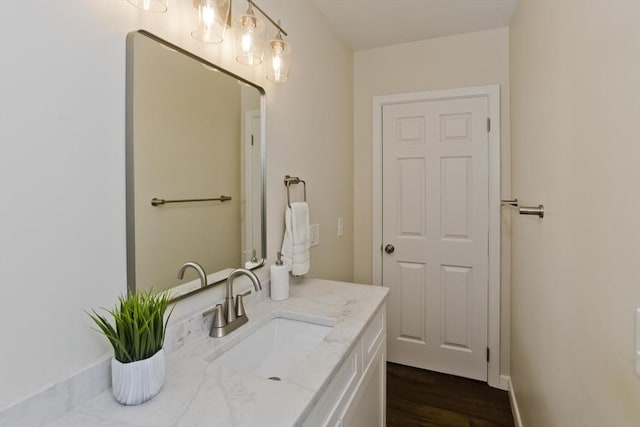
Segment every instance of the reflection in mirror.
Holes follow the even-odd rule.
[[[262,89],[143,30],[129,34],[127,41],[127,245],[128,285],[131,290],[149,289],[160,290],[171,289],[172,297],[177,298],[201,289],[201,283],[194,269],[187,269],[182,280],[176,278],[180,267],[187,262],[197,262],[207,274],[208,285],[224,280],[231,269],[240,267],[255,268],[263,265],[265,256],[263,175],[264,171],[264,102]]]

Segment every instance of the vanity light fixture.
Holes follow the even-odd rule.
[[[270,60],[268,64],[269,68],[266,78],[269,80],[276,82],[286,82],[288,78],[289,69],[291,61],[291,46],[282,38],[283,31],[278,23],[278,31],[274,39],[270,40],[268,45],[269,49]]]
[[[198,14],[198,27],[190,34],[196,39],[203,42],[215,44],[222,43],[224,39],[224,35],[227,27],[230,10],[231,0],[193,0],[193,5]]]
[[[145,11],[156,13],[163,13],[167,11],[168,5],[168,0],[126,0],[131,4],[136,7]]]
[[[263,21],[255,15],[253,9],[254,3],[250,0],[248,0],[248,7],[246,12],[233,21],[233,32],[236,56],[236,60],[240,63],[247,65],[260,65],[263,61],[263,54],[265,34],[265,27]]]
[[[246,0],[248,4],[247,10],[231,23],[232,0],[192,0],[193,6],[197,12],[197,28],[191,32],[192,37],[200,41],[213,44],[223,43],[227,28],[232,27],[236,60],[241,64],[253,66],[260,65],[263,61],[265,42],[265,24],[254,12],[255,7],[277,30],[275,37],[265,44],[268,46],[267,79],[274,82],[287,82],[291,60],[291,46],[284,39],[288,34],[281,26],[280,21],[276,22],[267,14],[252,0]],[[126,0],[131,4],[140,9],[151,12],[160,13],[167,11],[169,0]]]

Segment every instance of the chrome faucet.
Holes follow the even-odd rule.
[[[210,336],[215,338],[225,336],[246,323],[248,320],[243,303],[243,298],[251,293],[251,289],[244,293],[236,295],[234,302],[233,287],[233,282],[235,278],[242,275],[246,275],[251,281],[256,291],[262,290],[261,282],[255,274],[249,270],[242,268],[232,270],[227,279],[226,286],[226,295],[224,304],[219,304],[214,308],[203,313],[203,317],[213,313],[214,317],[210,333]]]
[[[206,274],[204,270],[198,263],[194,262],[187,262],[183,264],[178,272],[177,279],[183,279],[185,270],[190,267],[196,270],[200,280],[201,284],[201,288],[205,288],[207,285],[207,278]]]

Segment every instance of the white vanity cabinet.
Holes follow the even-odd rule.
[[[307,417],[302,423],[302,427],[317,427],[321,426],[336,427],[372,427],[385,425],[386,407],[386,317],[384,304],[376,313],[366,328],[362,336],[338,370],[336,374]]]

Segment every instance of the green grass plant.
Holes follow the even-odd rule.
[[[173,307],[165,321],[164,316],[169,303],[167,292],[155,293],[150,290],[136,293],[129,292],[127,296],[120,296],[118,305],[112,310],[104,309],[113,319],[113,324],[104,316],[100,315],[94,310],[88,314],[99,328],[98,332],[103,333],[111,344],[114,350],[114,357],[122,363],[128,363],[146,359],[152,356],[163,347],[167,323],[172,313]]]

